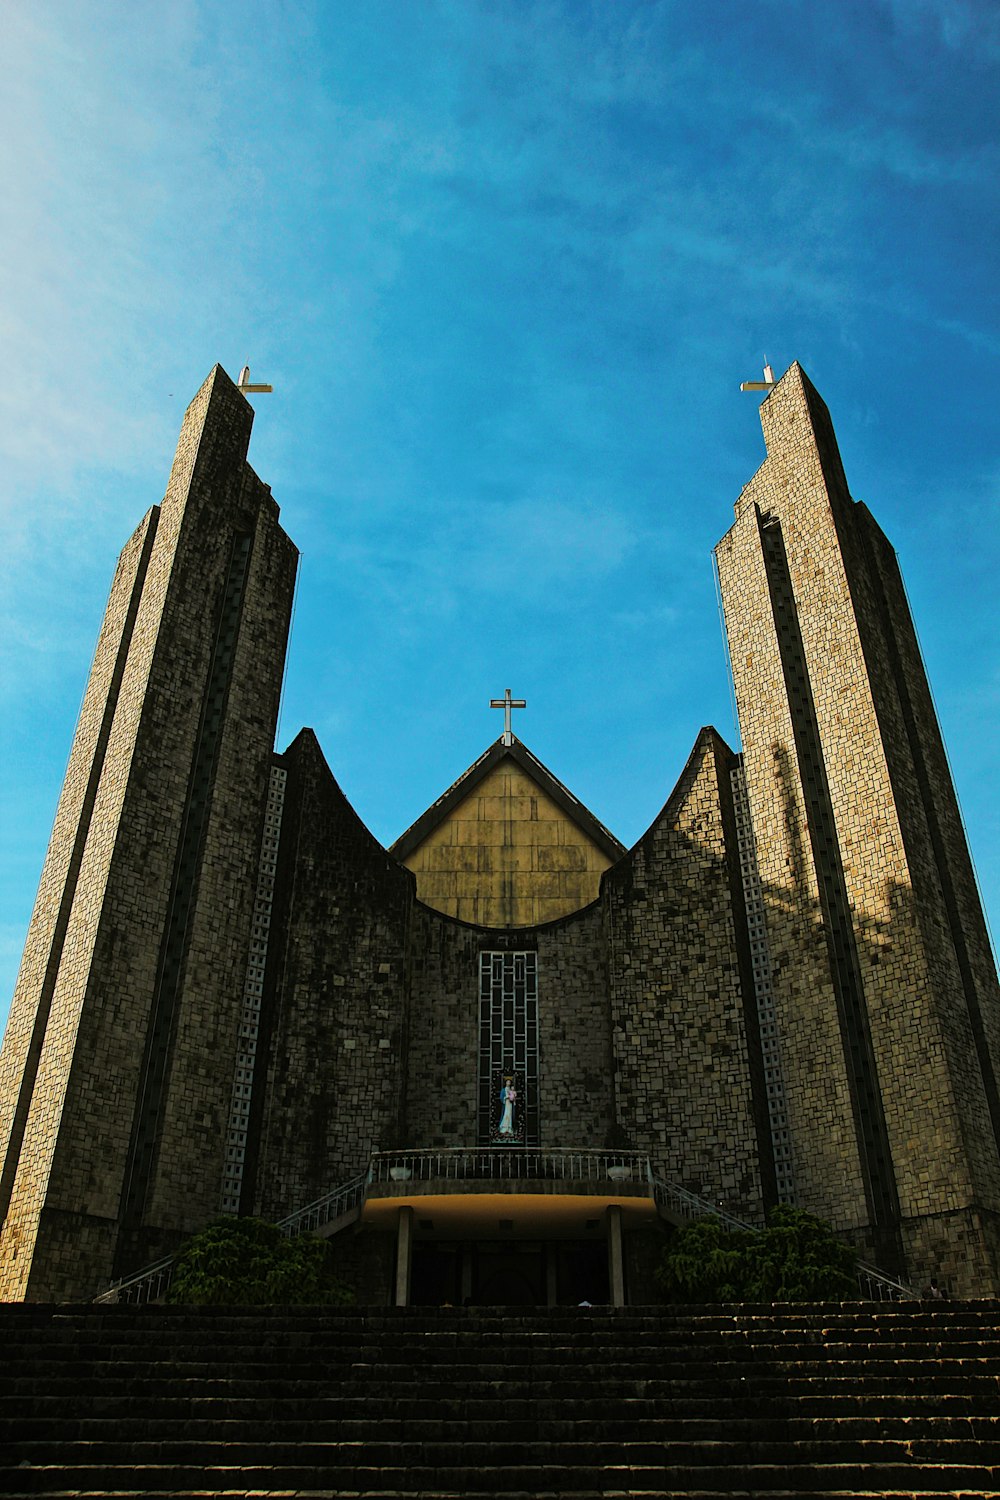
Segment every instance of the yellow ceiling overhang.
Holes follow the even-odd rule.
[[[649,1191],[603,1192],[586,1193],[404,1192],[366,1197],[361,1221],[370,1228],[395,1230],[400,1207],[412,1207],[414,1234],[448,1238],[582,1238],[603,1232],[608,1207],[620,1206],[626,1226],[655,1222],[658,1213]]]

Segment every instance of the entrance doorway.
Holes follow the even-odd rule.
[[[410,1292],[410,1305],[431,1306],[529,1306],[597,1304],[610,1302],[607,1245],[602,1241],[434,1241],[417,1241],[413,1247]]]

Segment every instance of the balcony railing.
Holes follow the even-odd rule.
[[[374,1152],[366,1171],[278,1222],[278,1227],[288,1236],[319,1230],[361,1206],[371,1185],[436,1182],[547,1181],[585,1182],[606,1185],[611,1193],[617,1185],[646,1186],[658,1207],[688,1222],[708,1216],[717,1218],[729,1228],[757,1234],[761,1228],[736,1218],[720,1206],[654,1174],[646,1154],[628,1151],[545,1150],[527,1148],[489,1147]],[[164,1258],[130,1277],[117,1282],[93,1300],[99,1303],[148,1303],[163,1297],[172,1281],[174,1258]],[[859,1294],[863,1300],[894,1301],[915,1297],[914,1291],[903,1284],[859,1260],[857,1267]]]
[[[485,1147],[481,1148],[448,1148],[432,1151],[416,1149],[373,1153],[367,1178],[370,1184],[398,1184],[437,1181],[559,1180],[610,1184],[629,1183],[651,1186],[649,1159],[645,1154],[628,1151],[547,1150],[530,1148]]]

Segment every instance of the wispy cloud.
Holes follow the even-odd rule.
[[[350,590],[375,595],[383,605],[405,616],[453,615],[469,608],[488,608],[491,598],[568,611],[576,609],[594,582],[614,573],[626,562],[638,539],[625,515],[569,499],[525,497],[509,504],[476,507],[475,515],[454,507],[424,517],[426,525],[405,525],[389,537],[331,541],[335,572],[346,580]]]
[[[994,6],[975,0],[883,0],[899,30],[909,35],[929,32],[947,48],[957,53],[971,54],[994,61],[1000,60],[1000,14]]]
[[[52,807],[114,556],[143,511],[161,495],[183,407],[216,358],[235,371],[246,359],[277,391],[260,409],[250,460],[271,483],[305,561],[285,722],[334,722],[375,805],[395,796],[392,710],[406,720],[426,663],[440,664],[435,721],[453,734],[467,704],[522,671],[549,715],[600,670],[606,756],[625,762],[624,737],[660,775],[664,727],[645,705],[683,628],[689,677],[720,656],[707,549],[730,521],[732,501],[762,454],[755,416],[735,390],[760,359],[803,358],[875,474],[890,476],[889,497],[939,592],[974,610],[977,595],[935,517],[975,514],[976,535],[990,532],[967,480],[995,412],[987,371],[999,337],[989,296],[995,248],[997,12],[972,0],[872,0],[872,5],[814,8],[783,0],[697,11],[670,1],[348,0],[265,0],[241,11],[223,0],[69,7],[63,0],[8,0],[1,70],[9,127],[0,138],[0,226],[6,250],[0,292],[0,575],[7,649],[3,727],[14,749],[30,743],[37,804]],[[15,806],[4,832],[40,862],[45,821]],[[635,826],[623,775],[615,827]],[[415,811],[403,797],[388,824]],[[592,775],[619,787],[596,758]],[[975,673],[966,650],[955,675]]]

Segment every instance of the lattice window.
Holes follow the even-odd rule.
[[[762,890],[757,867],[756,850],[743,768],[738,764],[731,773],[742,879],[750,941],[752,969],[760,1027],[761,1048],[765,1074],[767,1101],[778,1197],[781,1202],[792,1203],[795,1197],[792,1154],[788,1131],[783,1128],[787,1122],[779,1030],[775,1006]]]
[[[537,954],[533,952],[485,952],[480,953],[480,1031],[478,1141],[485,1145],[538,1145],[538,1003]]]
[[[237,1214],[240,1207],[256,1058],[260,1015],[277,866],[281,823],[288,773],[281,767],[271,766],[265,822],[265,832],[260,855],[253,930],[245,978],[227,1134],[226,1156],[223,1172],[221,1208],[223,1212]]]

